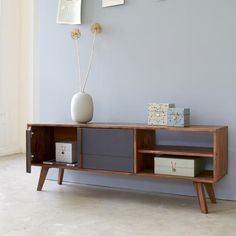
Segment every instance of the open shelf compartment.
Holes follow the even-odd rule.
[[[202,182],[210,183],[214,183],[214,173],[213,169],[214,163],[214,147],[183,146],[179,145],[157,145],[158,132],[155,130],[136,130],[136,141],[135,146],[136,150],[135,163],[136,163],[135,167],[135,173],[140,176],[146,176],[163,178],[172,179],[183,179]],[[198,176],[194,177],[158,174],[154,173],[154,158],[159,156],[166,157],[182,158],[181,157],[185,158],[189,158],[194,157],[204,158],[204,162],[210,162],[211,168],[204,168],[202,172]],[[203,165],[206,166],[206,164]]]
[[[55,146],[56,142],[60,142],[69,141],[77,142],[78,138],[78,133],[77,128],[52,127],[46,127],[34,126],[36,127],[32,127],[32,138],[31,142],[32,151],[31,149],[32,155],[32,165],[41,165],[46,161],[56,161],[55,150]],[[80,158],[77,152],[78,160]],[[56,166],[58,165],[56,164],[51,164]]]

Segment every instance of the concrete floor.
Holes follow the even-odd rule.
[[[21,155],[8,157],[0,157],[0,236],[37,236],[68,235],[91,236],[144,236],[179,236],[177,235],[186,236],[205,235],[209,236],[236,235],[236,202],[224,201],[218,201],[218,204],[214,205],[209,204],[210,214],[206,215],[200,213],[196,199],[191,197],[184,197],[172,195],[155,194],[95,187],[71,184],[67,183],[59,187],[54,181],[47,181],[42,192],[36,192],[36,188],[39,172],[39,168],[34,167],[31,175],[25,173],[25,158]]]

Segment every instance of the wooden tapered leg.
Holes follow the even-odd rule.
[[[194,182],[194,183],[196,190],[199,203],[200,208],[203,213],[207,214],[208,212],[208,211],[205,195],[204,187],[202,183]]]
[[[214,204],[216,203],[216,199],[214,191],[213,184],[208,183],[204,183],[204,185],[208,194],[209,197],[211,201],[211,203],[215,203]]]
[[[58,177],[58,184],[61,185],[63,181],[64,173],[64,169],[63,168],[59,168]]]
[[[50,167],[46,167],[44,165],[41,169],[40,175],[38,183],[37,191],[41,191],[43,187],[45,181],[49,168]]]

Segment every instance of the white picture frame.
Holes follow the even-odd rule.
[[[125,0],[103,0],[102,5],[104,7],[109,7],[114,6],[121,5],[125,4]]]
[[[81,8],[82,0],[59,0],[58,5],[57,23],[60,24],[69,24],[73,25],[77,24],[81,24]]]

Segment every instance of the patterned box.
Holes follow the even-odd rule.
[[[169,108],[167,112],[167,125],[170,126],[182,127],[186,127],[190,125],[190,109],[188,108]]]
[[[148,107],[148,124],[151,125],[163,125],[163,126],[167,125],[167,112],[169,108],[174,108],[175,106],[175,104],[163,103],[150,103]]]
[[[64,142],[56,142],[55,147],[56,145],[56,162],[69,163],[73,163],[77,162],[76,147],[76,142],[68,141]]]

